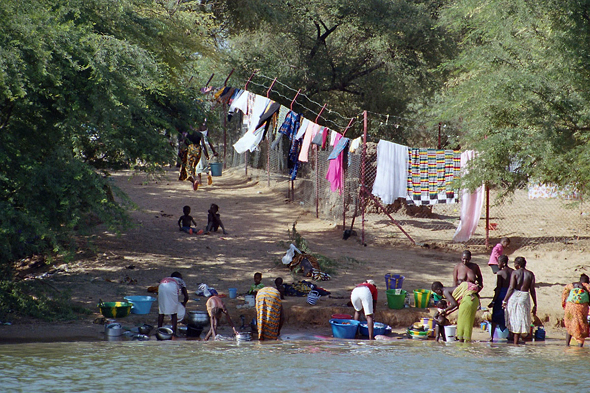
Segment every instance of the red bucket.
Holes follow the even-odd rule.
[[[352,316],[348,314],[333,314],[331,317],[331,319],[352,319]]]

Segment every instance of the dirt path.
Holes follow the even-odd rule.
[[[354,285],[370,278],[375,280],[380,290],[379,307],[386,309],[384,273],[396,273],[405,275],[404,289],[429,288],[432,281],[437,280],[450,285],[453,267],[460,258],[460,247],[434,249],[411,245],[401,237],[390,240],[391,227],[385,232],[382,219],[373,227],[368,219],[368,231],[371,242],[364,248],[356,236],[344,241],[341,230],[332,223],[317,219],[297,204],[289,203],[284,196],[255,181],[243,177],[243,169],[226,170],[222,177],[214,177],[214,184],[192,192],[187,182],[178,182],[176,171],[170,168],[161,178],[153,179],[127,171],[113,173],[114,181],[130,198],[137,208],[130,213],[135,227],[120,236],[103,230],[88,241],[88,249],[78,260],[68,265],[67,272],[55,274],[48,279],[53,286],[71,289],[74,300],[95,311],[98,300],[116,301],[130,295],[147,295],[146,289],[175,270],[182,273],[192,294],[200,283],[206,283],[224,293],[231,287],[238,287],[238,293],[245,293],[251,284],[254,272],[262,272],[264,285],[273,285],[275,277],[282,276],[287,283],[302,277],[290,277],[289,271],[279,262],[289,245],[288,231],[297,220],[297,232],[306,239],[312,251],[340,261],[333,280],[319,284],[332,292],[333,298],[321,298],[319,306],[343,306]],[[509,250],[511,262],[517,255],[525,256],[538,279],[539,314],[548,327],[554,327],[562,317],[560,296],[563,285],[576,279],[588,267],[588,256],[581,245],[555,244],[542,249]],[[208,207],[212,203],[217,203],[228,234],[189,235],[178,230],[177,221],[184,205],[189,205],[199,227],[205,227]],[[487,266],[488,252],[472,248],[474,255],[473,261],[479,264],[484,275],[483,305],[487,305],[493,293],[495,277]],[[37,337],[49,336],[52,329],[45,324],[36,323],[20,329],[18,324],[0,329],[3,338],[20,336]],[[65,324],[74,330],[97,329],[92,324],[98,313],[82,321]],[[292,312],[307,306],[304,298],[288,298],[285,303]],[[128,323],[141,322],[147,318],[155,319],[157,306],[153,306],[150,316],[131,316]],[[189,302],[188,309],[204,309],[204,300]],[[244,300],[227,300],[233,314],[243,312],[234,308]]]

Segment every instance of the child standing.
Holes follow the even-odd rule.
[[[192,228],[191,225],[192,224],[196,227],[196,223],[190,214],[191,210],[190,206],[184,206],[183,211],[184,215],[179,218],[178,222],[179,230],[183,231],[190,234],[196,233],[197,234],[202,234],[203,232],[202,230],[198,230],[195,228]]]
[[[227,233],[220,218],[220,214],[218,213],[219,209],[218,205],[214,204],[210,204],[212,205],[208,211],[208,222],[206,232],[208,235],[212,231],[217,232],[220,226],[222,228],[223,234],[227,234]]]
[[[446,335],[443,327],[449,325],[449,322],[445,315],[444,311],[447,307],[447,302],[443,299],[437,303],[437,311],[434,315],[433,319],[435,320],[436,325],[435,330],[435,334],[437,343],[441,337],[446,342]]]
[[[495,275],[499,271],[498,262],[499,257],[504,254],[504,249],[508,247],[510,243],[510,239],[504,236],[501,240],[492,250],[488,264],[492,270]]]

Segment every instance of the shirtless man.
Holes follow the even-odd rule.
[[[491,341],[493,341],[493,336],[498,324],[503,331],[506,327],[506,324],[504,312],[502,305],[504,299],[510,286],[511,275],[514,270],[508,266],[508,257],[505,255],[501,255],[498,259],[497,283],[494,296],[491,303],[487,307],[492,308],[491,331]]]
[[[461,283],[465,281],[471,282],[477,284],[480,288],[483,288],[483,279],[482,274],[478,265],[470,261],[471,259],[471,251],[465,250],[462,255],[462,261],[455,266],[453,274],[453,278],[454,286],[457,286]]]
[[[511,275],[509,288],[502,305],[506,312],[506,322],[510,332],[514,335],[514,344],[518,344],[521,334],[527,335],[529,332],[531,321],[531,313],[536,316],[537,304],[535,285],[535,277],[532,271],[526,269],[526,261],[524,257],[517,257],[514,262],[515,268]],[[530,302],[531,296],[534,304],[531,311]]]

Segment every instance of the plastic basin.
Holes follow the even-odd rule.
[[[418,289],[413,291],[414,293],[414,306],[417,308],[427,308],[429,305],[430,297],[432,292],[430,290],[424,289]]]
[[[150,312],[152,303],[157,299],[150,296],[127,296],[123,298],[134,305],[131,310],[131,314],[147,314]]]
[[[331,317],[331,319],[352,319],[353,317],[352,315],[346,314],[333,314]]]
[[[394,289],[388,289],[387,291],[386,289],[387,303],[389,308],[392,309],[403,309],[404,307],[405,299],[407,292],[408,291],[402,290],[401,289],[400,294],[395,294],[396,290]]]
[[[99,303],[98,307],[100,308],[101,314],[107,318],[120,318],[125,317],[129,315],[133,304],[129,302],[102,302],[104,303]]]
[[[354,320],[350,319],[349,320],[341,319],[331,319],[330,323],[332,327],[332,333],[335,338],[354,339],[356,335],[359,324],[359,321]]]
[[[379,335],[388,335],[391,331],[391,327],[383,323],[379,322],[374,322],[374,326],[373,331],[374,336]],[[359,332],[364,336],[365,336],[369,337],[368,326],[367,322],[361,322],[359,325]]]

